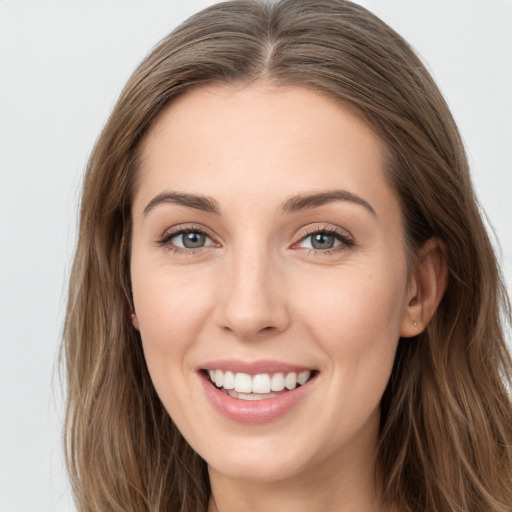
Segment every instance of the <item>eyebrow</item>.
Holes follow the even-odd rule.
[[[164,192],[153,198],[144,209],[144,215],[146,215],[158,205],[166,203],[172,203],[210,213],[220,214],[220,209],[217,202],[212,198],[205,196],[193,194],[173,192]]]
[[[344,190],[331,190],[328,191],[310,194],[301,194],[290,198],[285,201],[282,206],[282,211],[285,213],[292,213],[301,210],[315,208],[330,203],[338,201],[347,201],[363,207],[368,210],[371,214],[376,216],[376,213],[373,207],[366,200],[355,194]]]
[[[299,194],[288,199],[282,204],[281,209],[283,213],[292,213],[307,209],[311,209],[334,202],[340,201],[344,201],[359,205],[368,210],[371,214],[376,215],[376,213],[372,206],[365,200],[356,194],[343,190],[333,190],[309,194]],[[217,202],[212,198],[203,195],[174,192],[164,192],[154,197],[144,209],[144,215],[146,215],[158,205],[168,203],[172,203],[210,213],[220,215],[220,208]]]

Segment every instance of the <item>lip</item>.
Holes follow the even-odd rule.
[[[307,370],[312,370],[312,368],[273,361],[265,361],[247,362],[227,360],[223,360],[205,364],[198,371],[203,389],[210,403],[217,412],[229,420],[244,424],[255,425],[269,423],[285,415],[302,401],[314,387],[317,380],[318,373],[303,385],[272,398],[250,401],[234,398],[226,394],[215,386],[207,376],[205,370],[218,369],[225,371],[241,372],[255,375],[259,373],[296,372]]]
[[[205,370],[214,370],[231,371],[234,373],[245,373],[251,375],[267,373],[271,374],[280,372],[285,373],[306,371],[307,370],[314,370],[316,369],[309,366],[298,365],[272,360],[264,360],[248,361],[224,359],[222,360],[217,360],[206,363],[197,368],[198,371]]]

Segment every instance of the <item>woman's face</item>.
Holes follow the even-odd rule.
[[[139,329],[151,378],[166,409],[188,442],[208,462],[211,472],[244,479],[271,481],[302,476],[313,467],[327,471],[367,471],[373,459],[379,425],[379,402],[388,381],[402,327],[411,321],[406,311],[410,298],[401,215],[397,199],[384,178],[384,150],[378,137],[351,112],[319,94],[303,88],[276,88],[261,83],[248,87],[210,86],[187,93],[165,110],[149,132],[142,149],[141,172],[134,197],[131,272],[135,310],[134,326]]]

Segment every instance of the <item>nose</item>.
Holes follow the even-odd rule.
[[[239,338],[245,340],[251,340],[282,332],[289,328],[290,318],[286,298],[286,288],[283,275],[276,261],[272,261],[272,257],[264,249],[257,252],[246,250],[234,255],[231,261],[226,262],[225,283],[220,293],[220,298],[217,308],[217,324],[223,329],[233,333]]]

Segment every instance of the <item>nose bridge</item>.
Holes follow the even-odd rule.
[[[278,266],[278,258],[268,245],[257,240],[246,240],[233,248],[226,266],[226,287],[220,307],[220,318],[221,326],[235,333],[242,338],[251,338],[264,331],[272,331],[276,332],[284,330],[288,323],[288,316],[283,291],[283,284]]]

